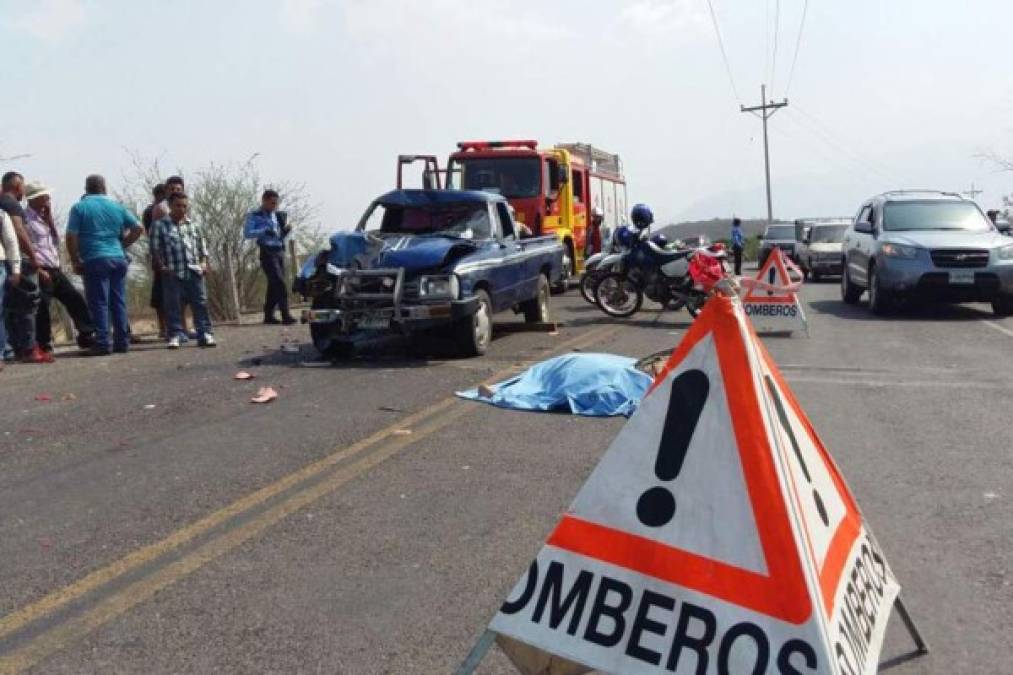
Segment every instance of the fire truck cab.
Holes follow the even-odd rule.
[[[534,236],[555,234],[566,250],[564,265],[567,275],[575,276],[582,270],[585,257],[597,251],[601,245],[601,236],[588,232],[589,212],[596,206],[604,213],[603,227],[612,231],[625,220],[627,204],[626,186],[618,156],[597,149],[587,144],[560,144],[550,148],[539,148],[536,140],[459,142],[457,151],[450,155],[447,171],[447,188],[493,192],[506,198],[514,209],[516,220],[526,225]]]

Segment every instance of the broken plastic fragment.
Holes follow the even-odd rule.
[[[246,371],[239,371],[234,375],[234,379],[239,380],[250,380],[255,378],[255,375]]]

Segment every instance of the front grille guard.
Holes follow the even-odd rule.
[[[341,273],[336,284],[337,292],[336,296],[342,306],[352,310],[391,309],[395,320],[401,318],[401,308],[405,284],[403,267],[394,269],[358,270],[346,270]]]

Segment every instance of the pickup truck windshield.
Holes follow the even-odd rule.
[[[883,226],[886,231],[949,230],[984,232],[992,230],[991,224],[980,210],[974,203],[965,201],[906,201],[885,204],[883,214]]]
[[[461,203],[424,207],[385,206],[377,203],[365,218],[364,230],[371,233],[383,235],[388,234],[449,236],[467,239],[486,239],[492,237],[492,231],[487,204],[482,203]]]
[[[452,189],[477,190],[497,193],[509,198],[527,198],[536,197],[541,194],[541,182],[540,159],[533,157],[506,157],[504,158],[473,158],[452,160],[448,174],[448,187]]]
[[[795,240],[795,229],[793,225],[787,225],[783,226],[772,226],[768,227],[764,235],[764,239],[768,240],[791,241]]]
[[[836,225],[832,226],[817,226],[812,229],[810,240],[811,243],[837,243],[842,242],[844,233],[846,229],[847,225]]]

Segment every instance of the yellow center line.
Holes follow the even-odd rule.
[[[0,661],[0,673],[17,672],[30,666],[142,601],[153,593],[181,578],[304,506],[435,431],[474,408],[453,397],[448,397],[284,477],[177,531],[159,541],[143,547],[104,567],[0,619],[0,639],[8,636],[68,604],[179,547],[351,457],[375,446],[379,448],[352,464],[336,471],[320,483],[297,492],[255,518],[226,532],[175,562],[130,585],[101,602],[82,616],[41,634]],[[562,343],[550,353],[561,353],[594,343],[618,331],[620,327],[602,327]],[[525,367],[520,364],[502,370],[489,377],[486,382],[498,380]],[[397,430],[419,426],[411,436],[393,436]],[[397,440],[385,444],[392,436]]]

